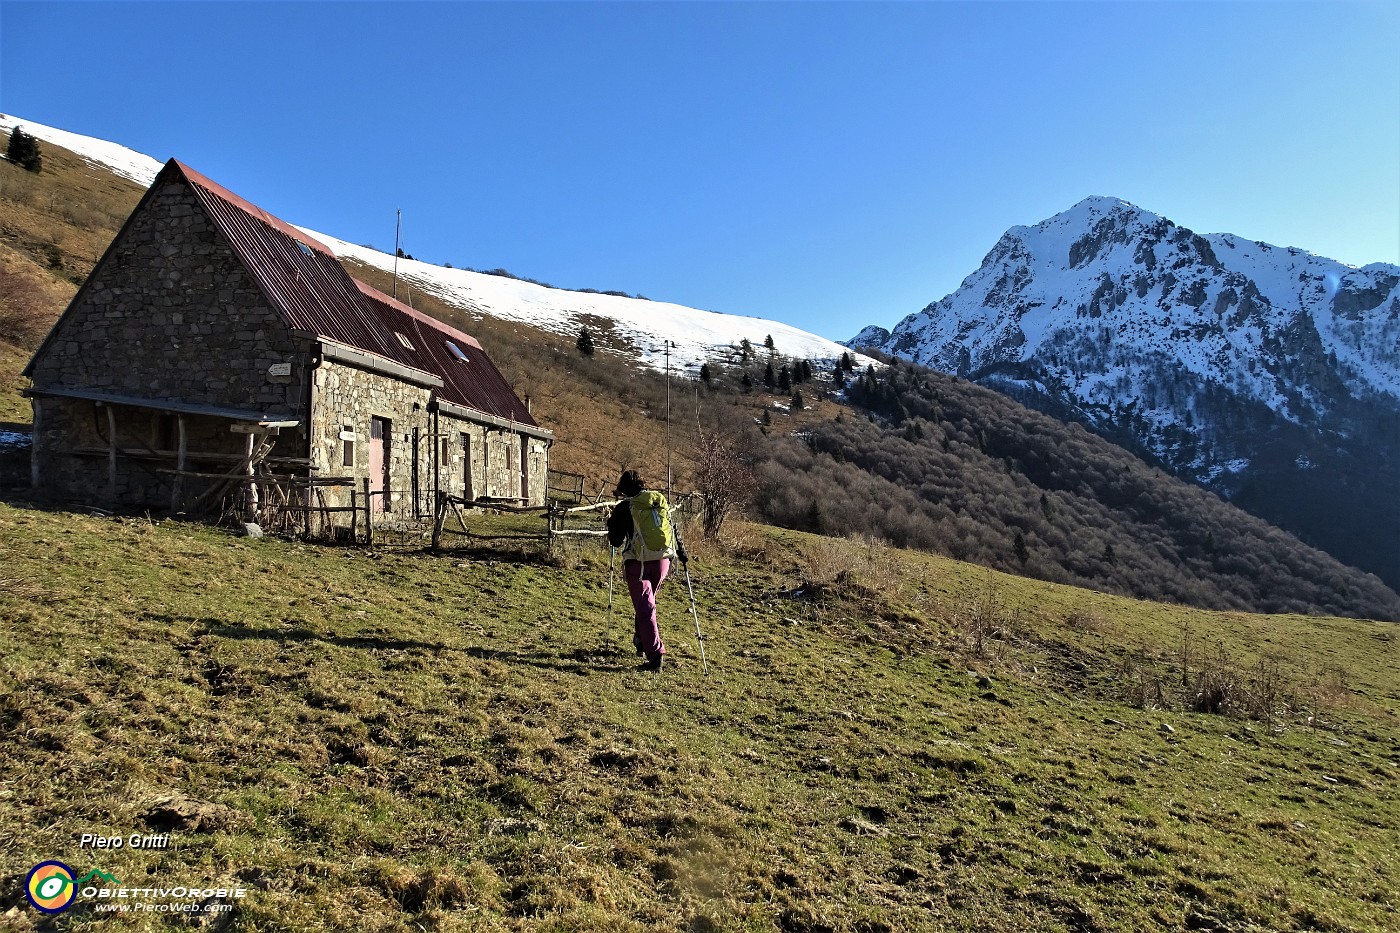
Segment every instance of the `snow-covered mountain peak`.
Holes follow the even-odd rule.
[[[1199,387],[1216,386],[1280,414],[1295,424],[1319,424],[1339,405],[1381,394],[1400,404],[1400,267],[1376,262],[1360,269],[1293,247],[1278,247],[1229,234],[1201,235],[1121,199],[1094,196],[1038,224],[1009,229],[957,291],[902,320],[891,332],[868,327],[853,341],[955,373],[981,378],[997,372],[1053,390],[1082,411],[1107,411],[1127,405],[1156,426],[1189,423],[1194,410],[1191,392],[1162,392],[1186,378]]]
[[[1354,522],[1367,522],[1380,500],[1393,501],[1394,451],[1400,450],[1400,267],[1380,262],[1358,268],[1294,247],[1279,247],[1227,233],[1202,235],[1118,198],[1090,197],[1038,224],[1010,228],[957,290],[900,321],[892,330],[869,326],[851,341],[981,382],[1059,417],[1078,420],[1164,464],[1174,472],[1261,508],[1259,513],[1399,580],[1400,570],[1355,542],[1372,539],[1337,517],[1338,510],[1351,510]]]

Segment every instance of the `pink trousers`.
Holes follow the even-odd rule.
[[[656,611],[656,593],[669,572],[670,562],[667,558],[643,563],[635,560],[627,560],[624,565],[624,574],[635,611],[634,644],[650,661],[662,655],[667,651],[659,633]]]

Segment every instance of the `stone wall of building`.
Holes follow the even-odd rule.
[[[151,192],[92,274],[37,355],[31,376],[36,390],[73,389],[113,396],[233,409],[289,420],[304,419],[311,344],[294,336],[263,295],[184,181],[174,178]],[[175,415],[124,405],[111,406],[117,417],[117,445],[138,455],[119,459],[115,501],[106,456],[90,452],[108,447],[106,408],[86,400],[41,397],[34,398],[35,429],[32,474],[37,490],[52,496],[134,507],[169,507],[169,484],[157,467],[173,467],[173,462],[155,464],[140,455],[176,449],[171,433]],[[230,433],[228,419],[186,416],[187,444],[190,452],[242,453],[247,436]],[[278,455],[304,457],[305,427],[278,436]],[[285,364],[291,372],[273,374],[274,364]]]
[[[327,359],[313,373],[311,428],[312,442],[311,456],[314,476],[341,476],[354,478],[356,489],[363,493],[363,481],[370,477],[373,418],[387,421],[388,495],[379,501],[383,511],[396,517],[412,517],[423,512],[423,462],[427,439],[431,432],[431,389]],[[330,487],[323,491],[329,505],[350,505],[351,497],[348,488]],[[415,487],[420,495],[414,499]]]
[[[446,442],[446,450],[440,452],[442,471],[441,488],[446,492],[466,498],[490,497],[526,499],[530,505],[543,505],[545,498],[548,448],[545,442],[533,437],[498,427],[441,415],[438,430]]]
[[[77,296],[41,352],[31,376],[36,388],[67,387],[149,399],[164,399],[294,416],[305,404],[309,344],[293,336],[278,312],[271,306],[207,215],[186,182],[173,178],[149,195],[144,209],[134,216]],[[273,364],[291,364],[291,375],[269,375]]]
[[[544,504],[547,448],[543,440],[445,414],[432,417],[430,389],[329,359],[314,372],[311,419],[313,476],[351,478],[362,497],[364,480],[369,478],[373,419],[378,418],[388,421],[389,498],[387,512],[396,518],[432,518],[435,486],[446,494],[471,499],[485,496],[507,498],[528,496],[531,504]],[[328,487],[322,491],[329,505],[350,505],[349,487]]]

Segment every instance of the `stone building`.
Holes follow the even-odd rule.
[[[53,497],[121,507],[200,511],[238,494],[266,499],[270,482],[282,478],[305,505],[344,506],[368,487],[372,511],[403,518],[431,516],[437,490],[472,500],[538,505],[544,502],[551,433],[541,428],[475,339],[354,279],[326,246],[174,160],[169,161],[26,368],[34,414],[32,485]]]

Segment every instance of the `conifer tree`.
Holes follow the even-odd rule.
[[[591,357],[595,349],[593,339],[588,329],[584,328],[581,332],[576,343],[576,347],[581,354],[586,357]]]
[[[712,385],[712,375],[707,363],[702,363],[699,372],[699,378],[708,386]]]
[[[777,384],[776,377],[771,360],[766,365],[764,377],[764,385],[770,389],[775,388]]]
[[[21,126],[15,126],[11,132],[7,148],[6,156],[8,160],[35,174],[41,171],[42,163],[42,158],[38,142],[34,137],[23,132]]]
[[[784,392],[789,391],[792,387],[792,376],[788,366],[785,363],[780,369],[778,381],[778,387]]]

